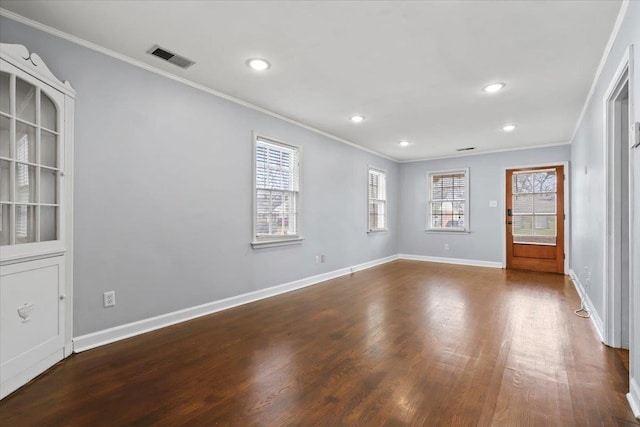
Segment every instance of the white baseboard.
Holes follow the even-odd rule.
[[[569,274],[576,290],[581,300],[586,308],[589,312],[591,321],[602,343],[605,343],[604,336],[604,328],[603,323],[598,313],[578,277],[574,271],[570,268]]]
[[[502,269],[502,262],[496,262],[476,260],[464,259],[452,258],[438,257],[417,255],[405,254],[399,254],[398,259],[421,261],[440,263],[474,266],[494,268]]]
[[[228,298],[173,312],[88,334],[73,338],[74,352],[80,352],[111,343],[192,319],[241,305],[288,292],[309,286],[335,278],[393,261],[399,258],[397,254],[387,257],[344,268],[272,287]]]
[[[634,415],[638,419],[640,419],[640,387],[634,378],[630,378],[630,392],[626,395]]]

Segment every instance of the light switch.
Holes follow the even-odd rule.
[[[498,206],[498,202],[494,200],[490,201],[489,202],[489,207],[496,208]]]

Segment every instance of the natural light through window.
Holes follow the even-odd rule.
[[[513,235],[514,243],[524,244],[555,245],[557,237],[556,213],[557,205],[557,179],[555,170],[543,170],[520,172],[514,172],[512,180],[512,195]]]
[[[263,243],[284,243],[290,241],[300,240],[300,225],[299,216],[300,194],[300,149],[294,146],[262,137],[255,137],[255,186],[254,209],[254,246]]]
[[[386,230],[386,171],[379,169],[369,168],[368,179],[368,228],[369,232],[380,231]]]
[[[468,176],[468,169],[451,171],[433,172],[428,174],[428,178],[429,184],[427,229],[439,231],[469,231],[469,225]]]

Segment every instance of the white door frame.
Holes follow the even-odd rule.
[[[622,300],[621,294],[622,290],[621,281],[616,268],[614,268],[616,258],[619,254],[617,248],[620,244],[619,223],[614,223],[617,214],[615,204],[611,203],[619,190],[614,187],[615,182],[614,171],[614,155],[616,131],[613,126],[614,112],[614,102],[624,85],[628,84],[629,98],[628,102],[629,124],[633,122],[633,48],[631,44],[626,50],[603,98],[604,122],[604,159],[605,191],[603,247],[604,245],[603,278],[604,305],[603,309],[604,343],[609,346],[617,348],[621,347],[622,326],[620,317]],[[629,201],[630,239],[634,236],[632,227],[634,195],[633,184],[633,156],[629,155],[628,173],[629,177]],[[634,256],[630,252],[629,279],[629,288],[632,292],[633,276],[632,265]],[[630,150],[633,139],[633,132],[629,131],[627,145],[623,141],[622,149]],[[633,307],[629,307],[630,326],[634,318]],[[633,240],[630,240],[630,249],[632,253]]]
[[[506,190],[506,171],[512,169],[519,169],[563,166],[564,174],[564,212],[565,216],[564,233],[564,252],[565,256],[564,263],[564,275],[569,274],[569,265],[571,245],[569,244],[570,232],[570,197],[569,188],[570,172],[569,167],[570,163],[567,161],[553,162],[534,164],[519,165],[504,167],[501,174],[502,196],[502,261],[502,268],[506,269],[507,260],[506,223],[507,219],[506,214],[507,197]]]

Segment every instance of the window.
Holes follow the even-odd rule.
[[[254,238],[252,243],[253,247],[270,246],[290,243],[302,240],[300,236],[300,148],[264,137],[256,136],[255,141],[254,171],[255,175],[254,214]]]
[[[469,231],[468,169],[461,170],[428,173],[429,186],[428,209],[428,230],[447,231]]]
[[[368,226],[369,232],[380,231],[386,230],[386,172],[379,169],[369,168],[368,175]]]

